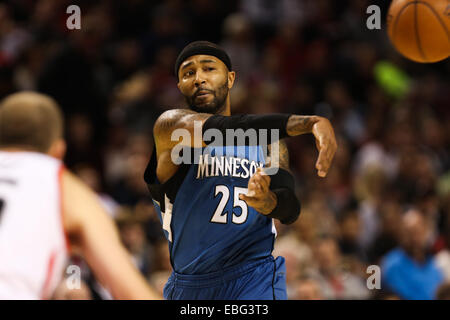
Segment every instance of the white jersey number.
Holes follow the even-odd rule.
[[[222,195],[221,199],[210,221],[214,223],[226,224],[227,222],[228,212],[224,212],[224,209],[230,197],[230,191],[228,187],[224,185],[217,185],[215,189],[215,196],[217,197],[220,192]],[[247,188],[238,187],[234,187],[233,194],[233,208],[240,207],[241,209],[241,215],[236,215],[233,211],[232,216],[232,222],[235,224],[243,224],[247,220],[248,214],[248,206],[244,200],[239,199],[239,194],[246,194],[248,190]]]

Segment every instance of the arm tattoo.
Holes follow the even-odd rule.
[[[287,146],[285,141],[280,141],[279,157],[280,159],[280,167],[287,170],[289,169],[289,154]]]
[[[158,130],[169,130],[173,128],[184,116],[195,113],[196,112],[186,109],[172,109],[174,110],[169,110],[160,115],[155,124],[155,129]]]
[[[278,167],[286,170],[289,171],[289,154],[287,146],[285,140],[281,140],[277,143],[279,143],[279,150]],[[269,156],[271,160],[272,158],[271,153],[272,145],[274,144],[272,144],[268,146],[268,158]],[[277,165],[276,163],[273,165]]]
[[[161,114],[154,124],[153,133],[157,150],[160,151],[170,149],[178,143],[178,141],[172,141],[171,138],[173,131],[177,129],[187,129],[190,133],[191,137],[195,136],[194,129],[195,121],[200,121],[205,122],[212,114],[200,113],[187,109],[172,109]],[[194,139],[190,142],[194,145]]]
[[[267,196],[262,200],[262,204],[258,209],[259,212],[265,215],[267,215],[271,213],[273,211],[277,204],[277,198],[275,193],[271,190],[269,190],[269,192]]]
[[[318,121],[318,117],[314,116],[304,116],[294,115],[289,118],[286,128],[287,132],[290,136],[294,136],[303,134],[307,133],[311,133],[314,124]]]

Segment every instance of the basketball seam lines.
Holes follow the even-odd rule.
[[[419,3],[423,4],[429,8],[433,13],[436,17],[441,25],[445,31],[450,42],[450,35],[449,31],[448,31],[445,23],[444,23],[439,15],[432,6],[425,2],[419,1],[416,2]]]
[[[419,50],[419,52],[423,60],[427,60],[421,44],[418,28],[417,9],[417,5],[418,1],[414,1],[414,29],[416,38],[416,42]]]
[[[413,3],[409,3],[402,8],[401,9],[396,16],[394,21],[393,36],[393,41],[395,45],[396,33],[397,25],[400,17],[404,10]]]

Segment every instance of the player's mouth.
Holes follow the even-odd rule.
[[[204,98],[209,95],[212,94],[211,91],[207,90],[202,90],[198,91],[195,95],[195,98]]]

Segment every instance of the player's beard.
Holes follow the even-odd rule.
[[[203,113],[217,114],[225,109],[225,104],[229,90],[228,85],[228,79],[226,79],[225,83],[216,90],[208,90],[214,97],[212,101],[204,104],[200,105],[195,104],[195,100],[197,93],[190,97],[185,96],[186,101],[190,109],[196,112]]]

